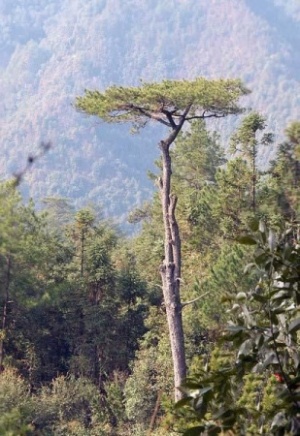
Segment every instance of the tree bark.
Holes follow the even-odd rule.
[[[166,310],[169,332],[174,372],[175,400],[177,401],[183,397],[182,393],[178,388],[182,383],[186,376],[186,367],[184,337],[182,318],[182,307],[180,297],[181,259],[181,244],[178,225],[176,220],[175,213],[177,199],[175,195],[171,195],[171,177],[172,173],[171,164],[171,159],[169,151],[170,146],[173,141],[173,134],[168,139],[160,142],[160,147],[162,154],[163,171],[160,186],[160,190],[163,218],[165,236],[164,245],[164,260],[160,268],[162,283],[163,293]]]
[[[252,207],[254,214],[256,211],[256,145],[253,145],[252,158]]]

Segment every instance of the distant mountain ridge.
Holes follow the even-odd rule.
[[[44,160],[37,163],[23,185],[24,192],[37,201],[46,196],[69,196],[77,206],[91,202],[103,204],[105,214],[115,216],[123,223],[128,212],[151,194],[152,186],[146,175],[158,153],[156,143],[161,134],[159,130],[149,128],[134,138],[129,135],[129,126],[107,126],[76,112],[73,106],[76,95],[82,94],[85,88],[104,88],[112,84],[135,85],[141,80],[157,81],[167,78],[192,78],[196,76],[219,77],[241,77],[254,92],[244,103],[268,116],[269,126],[279,137],[290,120],[299,118],[300,96],[299,76],[300,58],[300,9],[295,1],[267,0],[212,0],[208,1],[176,0],[48,0],[46,6],[35,0],[9,2],[2,0],[0,4],[0,47],[1,51],[0,62],[0,128],[2,151],[0,158],[0,172],[4,178],[23,165],[27,155],[42,140],[51,140],[54,147]],[[216,126],[228,133],[234,124],[231,120]],[[262,152],[261,160],[266,162],[273,152],[271,148]]]

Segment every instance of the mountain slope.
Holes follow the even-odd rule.
[[[158,153],[156,143],[162,132],[155,129],[148,129],[136,138],[128,135],[128,126],[106,126],[75,112],[73,105],[76,95],[82,94],[85,88],[104,88],[112,84],[136,85],[141,80],[158,81],[164,78],[192,78],[199,75],[210,77],[241,77],[254,92],[244,103],[267,115],[270,127],[280,136],[288,121],[299,117],[299,45],[300,33],[299,12],[294,1],[224,0],[199,1],[185,0],[105,0],[50,0],[45,5],[35,0],[9,2],[2,0],[0,7],[0,21],[3,31],[0,37],[1,58],[0,63],[1,103],[0,107],[2,148],[0,163],[1,173],[6,176],[22,166],[27,156],[41,140],[52,140],[53,149],[44,160],[37,163],[23,185],[24,192],[38,200],[44,196],[57,195],[71,197],[78,206],[91,201],[103,204],[105,212],[117,216],[123,220],[130,209],[148,196],[152,188],[146,175]],[[217,126],[228,134],[234,123],[227,121]],[[262,153],[261,160],[266,162],[273,152],[271,148]]]

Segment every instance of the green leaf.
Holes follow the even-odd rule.
[[[248,357],[249,356],[253,353],[253,343],[251,339],[247,339],[240,347],[238,353],[238,358]]]
[[[254,300],[262,303],[266,303],[268,299],[266,296],[258,294],[259,293],[253,293],[253,295],[252,296]]]
[[[267,230],[265,222],[262,220],[260,220],[259,223],[259,229],[260,233],[264,234],[264,236]]]
[[[263,363],[264,367],[266,368],[271,365],[278,365],[278,360],[274,351],[269,351],[271,352],[267,353],[265,360]]]
[[[255,219],[252,219],[248,225],[251,231],[252,230],[254,232],[258,231],[259,227],[259,222],[258,220],[254,218]]]
[[[231,333],[237,334],[242,332],[246,330],[246,328],[242,326],[236,325],[228,325],[227,327],[226,325],[226,330],[230,332]]]
[[[260,267],[265,266],[265,263],[266,265],[268,259],[270,258],[269,255],[264,252],[259,255],[255,257],[255,261],[256,265]]]
[[[269,230],[268,243],[269,247],[271,251],[275,251],[274,250],[276,246],[277,240],[276,235],[271,229]]]
[[[207,393],[213,390],[213,387],[212,386],[208,386],[206,387],[202,389],[201,388],[198,394],[199,396],[203,396]]]
[[[262,334],[260,334],[256,336],[255,340],[255,344],[257,348],[259,348],[263,345],[264,341],[264,335]]]
[[[289,333],[293,333],[299,330],[300,328],[300,318],[297,318],[293,320],[289,325],[288,329]]]
[[[252,372],[255,373],[262,373],[264,370],[263,364],[260,362],[258,363],[252,368]]]
[[[214,425],[207,429],[207,434],[210,436],[214,436],[219,434],[223,431],[222,430],[219,426]]]
[[[240,292],[236,295],[236,299],[238,300],[242,300],[243,301],[247,299],[247,296],[245,292]]]
[[[284,307],[279,307],[277,308],[272,308],[273,313],[277,315],[286,313],[286,308]]]
[[[277,300],[290,298],[291,294],[291,293],[285,290],[280,290],[282,291],[275,291],[277,292],[272,295],[272,292],[271,294],[272,296],[271,295],[271,300]]]
[[[232,410],[227,407],[223,406],[214,414],[213,415],[213,419],[219,419],[225,416],[227,417],[231,416],[232,412]]]
[[[271,430],[275,430],[283,428],[286,426],[287,422],[286,418],[283,412],[280,412],[276,414],[272,422],[271,426]]]
[[[270,319],[272,323],[272,324],[277,325],[278,325],[279,322],[278,319],[277,315],[273,312],[275,311],[271,311],[270,314]]]
[[[186,397],[178,401],[175,405],[175,409],[179,409],[189,404],[190,404],[190,402],[192,398],[193,397]]]
[[[189,429],[184,432],[183,436],[199,436],[205,431],[205,427],[203,426],[198,426]]]
[[[256,264],[252,262],[252,263],[247,264],[244,269],[244,274],[246,274],[256,267]]]
[[[247,235],[243,236],[242,236],[238,238],[237,237],[237,242],[244,245],[257,245],[257,241],[252,237]]]
[[[290,353],[290,355],[294,363],[295,370],[296,369],[298,369],[300,362],[300,356],[298,352],[299,351],[294,350],[291,350]]]
[[[204,417],[207,412],[208,402],[206,401],[201,397],[202,398],[198,397],[200,398],[195,398],[193,402],[192,401],[192,405],[194,409],[197,413],[198,419],[200,419],[204,418]]]

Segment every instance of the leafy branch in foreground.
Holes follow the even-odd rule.
[[[15,173],[14,174],[14,185],[17,186],[19,185],[24,176],[32,166],[34,162],[45,155],[50,149],[52,146],[50,142],[44,142],[42,141],[40,145],[40,151],[37,153],[33,155],[32,154],[27,157],[27,160],[25,165],[23,169]]]
[[[207,364],[205,369],[189,379],[181,387],[188,396],[176,404],[178,409],[193,411],[193,417],[200,425],[190,428],[185,432],[185,436],[207,434],[212,435],[222,433],[244,435],[271,434],[276,435],[299,434],[300,428],[300,359],[298,343],[298,333],[300,329],[299,307],[300,299],[300,246],[293,236],[294,232],[292,226],[277,234],[262,222],[252,224],[252,234],[241,237],[238,242],[255,247],[253,262],[246,267],[246,274],[253,273],[257,276],[257,287],[229,297],[231,319],[222,338]]]

